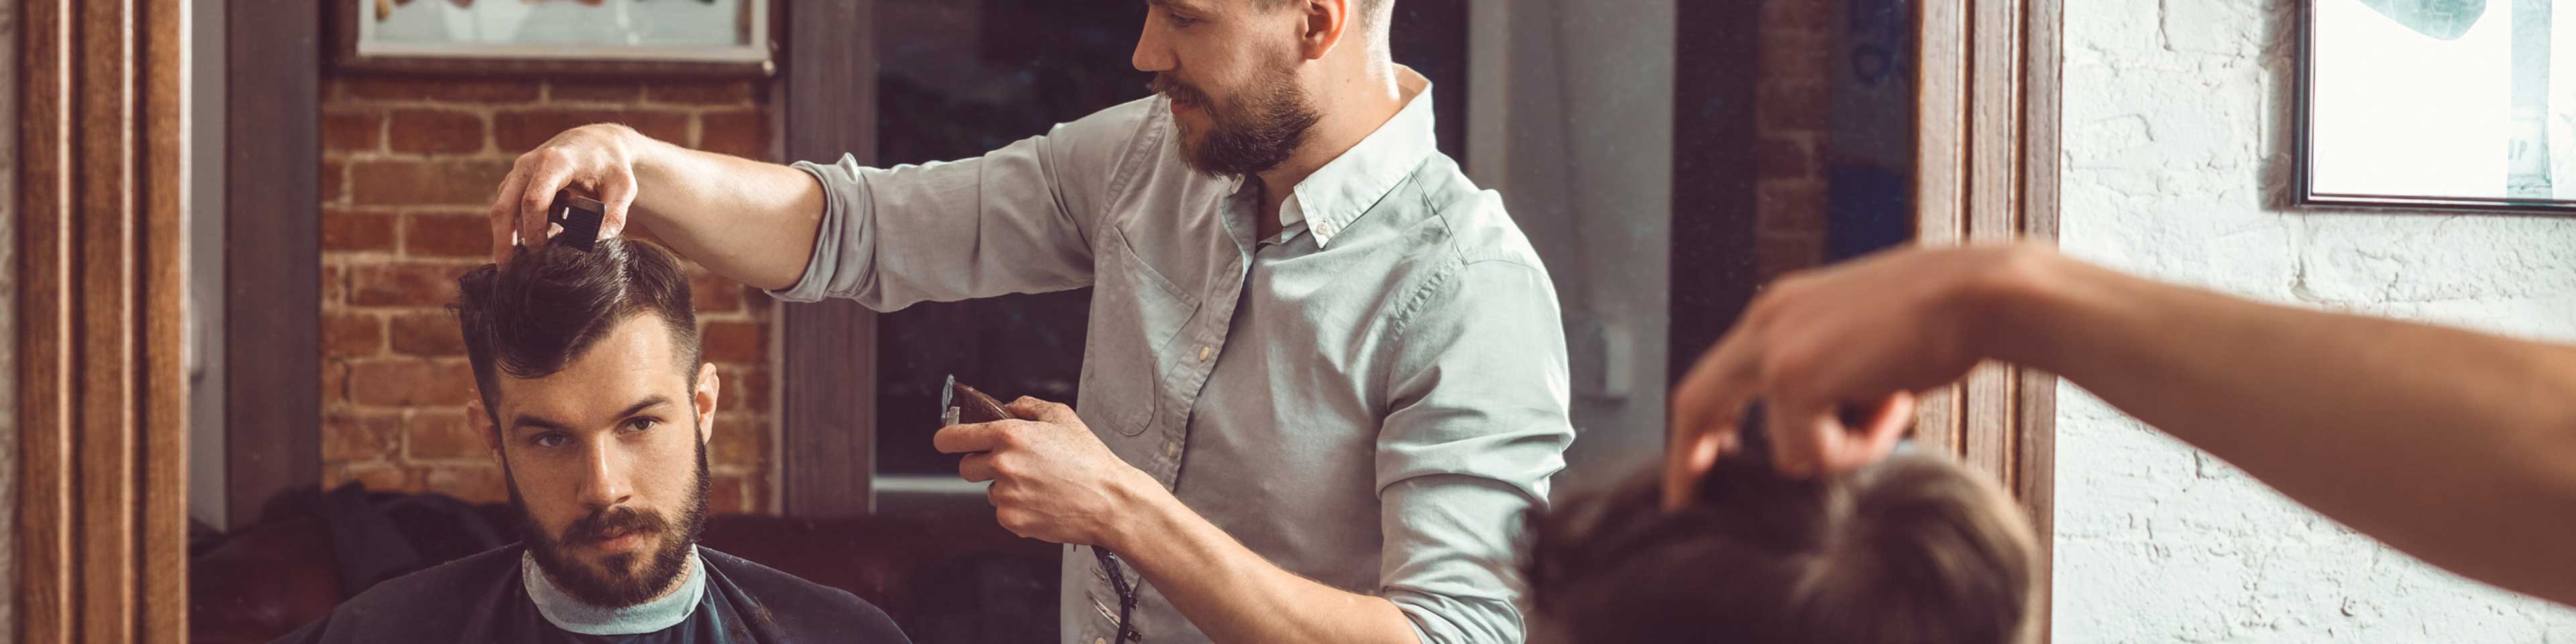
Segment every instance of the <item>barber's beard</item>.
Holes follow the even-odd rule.
[[[697,446],[695,483],[677,522],[657,512],[622,506],[607,508],[574,521],[559,534],[548,534],[527,508],[505,462],[504,473],[509,486],[511,506],[521,522],[526,547],[540,569],[563,591],[585,604],[613,608],[631,606],[653,599],[670,588],[685,570],[689,554],[703,531],[710,477],[705,443]],[[658,537],[657,547],[648,553],[620,553],[604,559],[600,569],[581,563],[570,554],[571,544],[633,530]],[[650,557],[641,572],[629,573],[636,556]]]
[[[1220,105],[1198,89],[1175,80],[1167,73],[1158,73],[1150,87],[1167,99],[1198,108],[1213,124],[1194,148],[1183,136],[1183,160],[1192,170],[1215,177],[1245,176],[1274,169],[1291,157],[1303,144],[1321,115],[1296,80],[1294,58],[1282,58],[1274,66],[1252,76],[1255,80],[1228,103]],[[1175,128],[1186,134],[1186,127],[1175,118]]]

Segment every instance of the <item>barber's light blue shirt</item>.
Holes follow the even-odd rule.
[[[1516,556],[1521,512],[1541,505],[1573,434],[1568,418],[1569,376],[1559,308],[1546,270],[1495,194],[1477,189],[1435,145],[1429,83],[1401,68],[1405,106],[1378,130],[1299,184],[1281,211],[1287,229],[1271,240],[1255,239],[1258,183],[1199,175],[1184,165],[1167,103],[1155,97],[1114,107],[974,159],[887,168],[800,163],[828,192],[826,211],[809,268],[782,299],[851,298],[880,311],[915,303],[1094,287],[1077,412],[1120,457],[1158,479],[1201,516],[1287,571],[1348,591],[1381,596],[1400,607],[1424,642],[1519,642],[1524,637]],[[1064,642],[1099,644],[1110,636],[1118,600],[1091,553],[1069,546],[1064,560],[1061,615]],[[1207,641],[1148,583],[1134,619],[1145,642]]]

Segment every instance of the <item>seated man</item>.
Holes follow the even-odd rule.
[[[607,238],[588,252],[560,244],[521,254],[504,268],[486,265],[459,278],[458,317],[481,399],[468,416],[495,423],[484,432],[508,482],[511,504],[521,519],[524,541],[378,584],[282,642],[665,642],[672,643],[821,642],[905,643],[907,639],[881,611],[851,594],[696,545],[705,514],[709,476],[706,453],[719,391],[715,366],[702,363],[687,275],[673,254],[648,242]]]
[[[1660,505],[1660,487],[1651,472],[1603,495],[1569,500],[1533,522],[1535,541],[1527,563],[1532,617],[1531,642],[1683,642],[2003,644],[2032,641],[2039,613],[2035,537],[2012,500],[1986,479],[1941,456],[1904,451],[1847,475],[1803,480],[1779,476],[1763,458],[1733,456],[1721,459],[1701,482],[1692,504],[1668,514]]]

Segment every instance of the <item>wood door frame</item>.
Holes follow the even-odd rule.
[[[181,83],[186,59],[182,0],[27,0],[22,6],[18,58],[22,70],[19,159],[20,357],[17,369],[20,477],[16,524],[18,558],[16,635],[27,641],[179,641],[185,634],[186,465],[181,204],[185,197]]]
[[[788,304],[779,308],[779,507],[786,515],[815,518],[866,514],[874,511],[877,314],[851,300],[835,298],[813,303]],[[785,2],[783,73],[777,89],[782,107],[779,130],[786,161],[809,160],[826,163],[848,153],[862,163],[873,162],[876,149],[876,62],[872,30],[875,0],[836,0],[829,2]]]
[[[2026,239],[2055,243],[2059,218],[2059,108],[2062,96],[2062,0],[1929,0],[1921,6],[1917,133],[1917,240],[1932,245]],[[1974,369],[1966,381],[1925,398],[1917,421],[1918,440],[1942,445],[1976,467],[1998,477],[2026,508],[2039,538],[2042,588],[2048,588],[2050,552],[2053,548],[2055,375],[1991,362]],[[2039,602],[2045,639],[2048,601]]]

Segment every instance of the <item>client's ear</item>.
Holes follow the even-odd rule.
[[[705,443],[711,438],[714,415],[718,404],[720,388],[720,380],[716,366],[711,362],[702,364],[697,375],[693,401],[697,418],[700,443]]]
[[[465,412],[468,429],[481,437],[496,465],[502,462],[500,438],[495,428],[493,417],[485,405],[479,392],[469,388]]]

